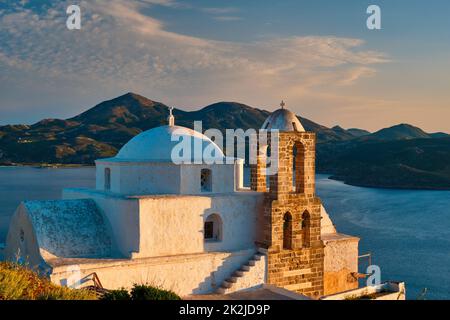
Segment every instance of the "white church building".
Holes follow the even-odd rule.
[[[244,159],[211,164],[189,155],[192,163],[175,164],[172,160],[172,152],[181,139],[189,139],[193,144],[212,149],[216,158],[225,157],[221,149],[202,133],[175,125],[172,115],[167,125],[151,129],[138,135],[125,144],[115,157],[96,160],[96,189],[64,189],[62,200],[22,202],[13,216],[7,237],[5,257],[10,260],[25,262],[58,284],[81,286],[86,285],[79,278],[87,279],[94,273],[106,289],[129,288],[135,284],[147,283],[172,290],[182,296],[217,293],[222,294],[256,288],[268,284],[316,298],[358,287],[358,238],[337,233],[319,198],[315,194],[314,174],[315,148],[315,135],[304,130],[297,117],[287,109],[282,108],[274,112],[262,127],[266,130],[278,129],[280,133],[280,150],[285,150],[282,143],[302,143],[303,151],[280,160],[280,173],[270,179],[270,186],[265,186],[264,167],[252,167],[251,188],[243,187]],[[296,188],[292,188],[292,165],[294,161],[303,172],[296,174]]]

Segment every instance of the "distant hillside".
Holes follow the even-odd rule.
[[[333,179],[341,180],[349,184],[362,186],[415,189],[450,189],[450,137],[435,139],[426,138],[422,139],[408,139],[385,141],[353,141],[322,144],[318,150],[318,171],[331,173]]]
[[[154,101],[133,93],[128,93],[122,96],[101,103],[77,116],[66,120],[54,119],[46,119],[32,125],[16,125],[0,126],[0,163],[41,163],[78,164],[93,164],[95,159],[115,155],[122,145],[136,135],[143,131],[167,123],[168,107],[162,103]],[[201,120],[204,129],[215,128],[222,130],[229,128],[260,128],[270,112],[234,102],[220,102],[195,111],[189,112],[177,109],[173,110],[177,124],[192,128],[194,120]],[[318,133],[318,141],[340,141],[348,138],[348,134],[336,132],[306,119],[302,119],[305,128]]]
[[[347,129],[337,126],[329,128],[308,119],[299,117],[306,130],[317,133],[317,171],[334,174],[334,178],[340,179],[352,184],[389,187],[414,188],[450,188],[448,175],[450,160],[450,136],[444,133],[436,133],[428,134],[419,128],[406,124],[402,124],[373,133],[360,129]],[[101,103],[77,116],[66,120],[56,119],[46,119],[32,125],[14,125],[0,126],[0,164],[93,164],[95,159],[114,156],[123,144],[142,131],[165,124],[168,114],[168,107],[160,102],[153,101],[133,93],[128,93],[122,96]],[[219,102],[195,111],[174,110],[177,124],[192,128],[194,120],[202,120],[203,129],[216,128],[223,131],[228,128],[259,129],[270,112],[235,102]]]
[[[366,138],[382,140],[392,140],[413,139],[428,138],[432,138],[432,136],[421,129],[408,124],[400,124],[398,125],[380,130],[370,135],[366,136]]]
[[[360,137],[372,134],[370,132],[365,130],[354,128],[349,128],[351,129],[347,129],[347,132],[351,133],[352,135],[356,137]]]

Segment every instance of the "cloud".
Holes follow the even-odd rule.
[[[238,12],[239,11],[237,8],[231,7],[209,7],[207,8],[203,8],[201,9],[203,12],[212,14],[217,15],[224,15]]]
[[[234,7],[209,7],[207,8],[201,8],[201,12],[202,11],[211,15],[212,15],[212,19],[219,21],[226,22],[243,20],[242,17],[236,16],[235,13],[239,12],[239,9],[238,9]]]
[[[26,92],[39,92],[52,95],[52,99],[62,101],[69,98],[67,94],[71,92],[73,97],[97,96],[99,92],[108,95],[116,92],[133,91],[176,105],[202,105],[217,99],[230,99],[253,103],[272,100],[288,95],[298,98],[309,94],[317,88],[326,87],[352,86],[361,79],[376,74],[375,65],[389,61],[383,53],[361,49],[364,43],[361,39],[319,36],[273,38],[246,43],[205,39],[169,31],[165,23],[148,15],[154,5],[161,5],[177,8],[177,2],[166,0],[140,0],[136,1],[114,0],[81,1],[83,16],[81,31],[70,31],[65,28],[65,2],[47,7],[42,7],[39,13],[25,6],[0,14],[0,67],[1,71],[0,82],[9,84],[2,90],[9,90],[13,84]],[[231,14],[230,8],[206,8],[212,15]],[[36,98],[30,94],[30,103]]]
[[[215,16],[213,19],[218,21],[222,21],[226,22],[231,21],[235,21],[244,20],[240,17],[234,16]]]
[[[376,70],[375,69],[362,66],[357,66],[359,67],[352,68],[347,71],[344,75],[344,78],[343,78],[339,81],[339,85],[343,85],[346,86],[351,85],[358,81],[359,79],[364,78],[372,77],[376,74]]]

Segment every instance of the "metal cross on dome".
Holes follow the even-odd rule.
[[[280,104],[281,108],[284,109],[285,105],[286,105],[283,99]]]
[[[173,111],[174,107],[170,106],[172,107],[169,107],[170,116],[174,115],[173,114]]]

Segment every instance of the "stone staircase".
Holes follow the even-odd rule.
[[[236,271],[228,278],[223,282],[221,286],[216,291],[217,294],[227,294],[238,291],[264,284],[265,277],[266,261],[266,256],[258,251],[246,264],[242,265],[240,269]]]

